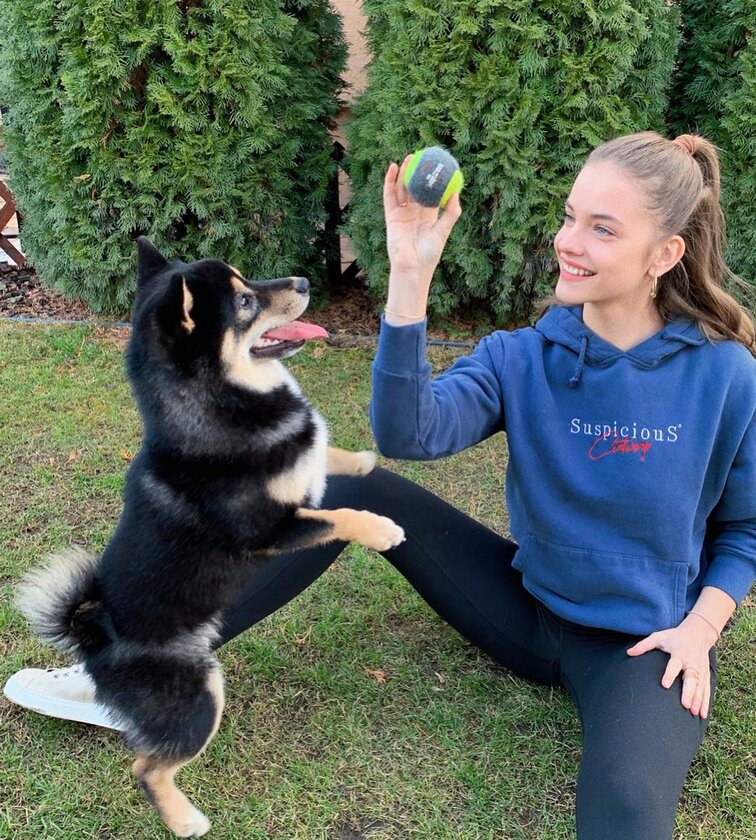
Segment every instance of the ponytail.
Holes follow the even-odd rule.
[[[756,357],[756,331],[752,317],[722,286],[726,283],[745,286],[744,282],[730,271],[724,260],[726,244],[725,220],[720,201],[720,166],[716,147],[703,136],[682,135],[671,142],[652,131],[617,138],[600,146],[591,153],[587,163],[608,162],[623,170],[643,185],[652,211],[656,216],[664,236],[680,235],[687,245],[683,258],[668,272],[660,277],[655,303],[662,318],[667,321],[676,313],[687,315],[696,321],[709,340],[732,340],[742,344]]]

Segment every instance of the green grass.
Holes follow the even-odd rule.
[[[220,654],[227,678],[227,706],[220,732],[203,756],[180,774],[180,784],[213,821],[216,840],[496,840],[574,837],[573,801],[580,746],[578,716],[562,692],[526,684],[498,668],[439,620],[379,555],[352,546],[326,574],[295,601],[225,647]],[[89,328],[16,325],[0,323],[0,490],[0,681],[20,667],[64,662],[32,638],[12,603],[14,581],[47,552],[75,541],[100,550],[118,518],[125,466],[139,445],[139,420],[124,379],[120,342]],[[120,840],[169,837],[136,789],[129,772],[130,759],[116,734],[28,714],[0,699],[0,838],[23,840]],[[719,687],[709,734],[689,777],[678,818],[677,837],[734,840],[752,837],[756,810],[754,672],[756,661],[756,608],[747,605],[719,645]],[[302,386],[329,421],[335,444],[349,448],[371,447],[367,415],[372,348],[330,349],[314,346],[290,362]],[[505,439],[499,437],[441,463],[391,465],[506,534],[502,486],[506,460]],[[449,352],[432,350],[432,361],[439,369],[452,361]],[[368,671],[385,671],[386,682],[378,682]]]

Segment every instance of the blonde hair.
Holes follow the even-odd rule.
[[[756,331],[752,317],[721,285],[726,281],[738,285],[744,282],[731,272],[723,260],[726,244],[725,220],[720,201],[720,170],[718,153],[713,143],[698,135],[682,135],[674,140],[669,140],[651,131],[618,137],[599,146],[590,154],[586,163],[610,163],[641,183],[646,195],[649,209],[655,215],[663,238],[680,234],[686,246],[683,258],[668,272],[660,277],[655,303],[663,320],[668,321],[676,312],[693,318],[710,340],[733,340],[743,344],[756,357]]]

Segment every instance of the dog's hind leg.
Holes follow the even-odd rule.
[[[176,773],[186,762],[173,763],[151,756],[140,756],[135,760],[132,769],[144,794],[158,812],[166,826],[178,837],[201,837],[209,831],[211,824],[205,815],[190,803],[186,796],[175,786],[174,777]]]
[[[223,679],[220,668],[215,668],[208,675],[206,689],[212,698],[215,709],[215,714],[212,726],[204,741],[192,755],[184,756],[180,759],[171,758],[152,751],[144,752],[138,755],[131,767],[142,790],[147,798],[156,809],[167,827],[179,837],[201,837],[209,831],[210,823],[203,813],[199,811],[175,785],[174,777],[177,772],[201,753],[216,733],[220,722],[224,701]],[[189,719],[181,723],[190,730],[195,721]]]
[[[328,447],[327,454],[327,474],[332,475],[339,475],[362,476],[366,475],[374,469],[376,462],[376,455],[370,451],[364,451],[354,452],[333,447]]]

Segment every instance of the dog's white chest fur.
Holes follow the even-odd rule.
[[[315,433],[312,445],[302,452],[293,466],[277,475],[268,481],[268,490],[271,496],[282,503],[300,505],[306,500],[310,506],[318,507],[325,492],[326,485],[328,442],[328,430],[325,420],[316,410],[309,407],[310,417],[315,426]],[[301,392],[295,379],[288,375],[286,385],[300,395]]]

